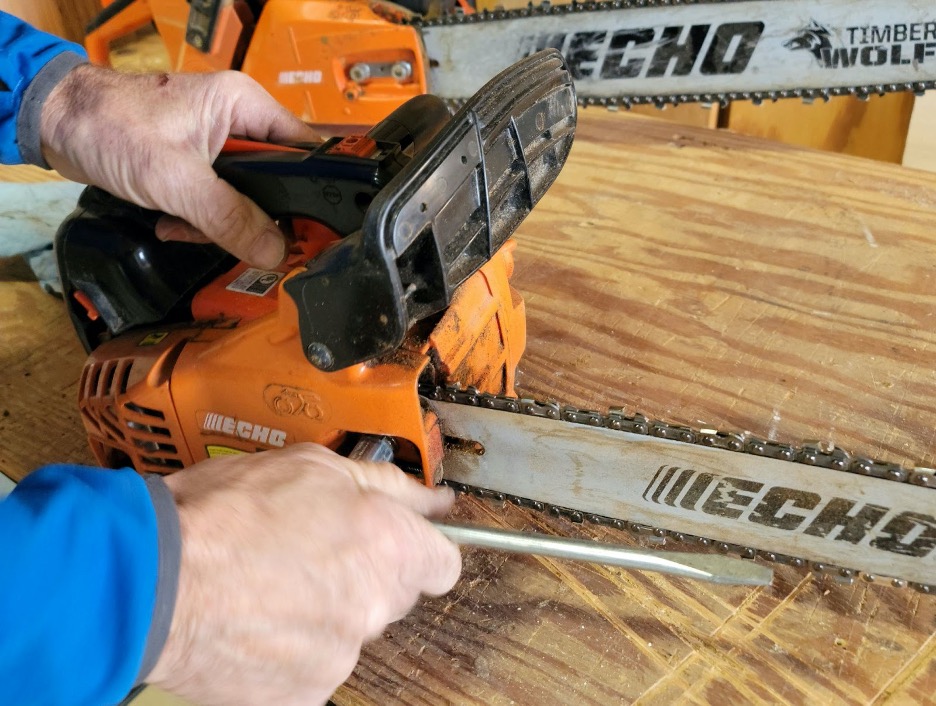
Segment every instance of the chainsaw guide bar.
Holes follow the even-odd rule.
[[[606,0],[552,4],[548,0],[519,9],[450,13],[431,18],[417,16],[407,21],[420,30],[430,63],[429,76],[432,92],[457,104],[480,88],[483,78],[537,50],[554,47],[563,53],[576,84],[579,105],[621,107],[641,104],[726,103],[736,100],[821,99],[849,95],[865,99],[871,95],[909,91],[918,94],[936,87],[936,14],[924,3],[886,3],[844,0],[817,3],[813,0]]]
[[[420,389],[432,410],[443,420],[443,432],[450,442],[443,466],[444,482],[458,492],[586,522],[627,530],[634,534],[701,546],[717,552],[791,565],[849,582],[859,577],[868,582],[889,576],[894,587],[910,587],[924,594],[936,594],[936,518],[932,516],[936,471],[928,468],[909,468],[811,444],[791,445],[762,440],[749,434],[690,428],[613,410],[607,414],[528,399],[485,394],[470,388],[446,386]],[[811,561],[797,556],[797,548],[808,549],[811,556],[837,558]],[[676,532],[658,524],[668,519],[684,529]],[[842,565],[841,557],[852,558],[861,570]],[[743,534],[750,543],[732,541]],[[557,466],[556,479],[551,479],[551,466]],[[570,508],[573,494],[580,504]]]

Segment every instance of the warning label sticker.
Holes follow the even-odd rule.
[[[140,347],[155,346],[162,342],[170,334],[167,332],[151,332],[144,337],[137,345]]]
[[[219,445],[206,445],[205,447],[208,458],[213,458],[225,456],[239,455],[249,453],[240,449]]]
[[[265,296],[270,290],[274,288],[279,281],[283,277],[282,273],[254,268],[248,268],[225,288],[228,290],[261,297]]]

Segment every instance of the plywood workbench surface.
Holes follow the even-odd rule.
[[[515,285],[526,298],[530,340],[519,378],[522,392],[595,409],[622,405],[668,421],[741,430],[780,441],[825,440],[865,454],[910,464],[934,466],[936,410],[936,175],[705,130],[588,110],[582,114],[573,153],[557,184],[520,230]],[[877,584],[842,585],[780,566],[772,588],[715,587],[652,575],[466,549],[463,578],[451,594],[425,602],[365,649],[359,667],[334,697],[338,704],[821,703],[932,703],[936,685],[936,598]],[[47,461],[90,461],[75,408],[76,384],[83,357],[59,302],[44,294],[9,261],[0,271],[0,470],[15,477]],[[625,534],[462,498],[456,508],[457,520],[628,542]]]

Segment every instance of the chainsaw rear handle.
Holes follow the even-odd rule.
[[[421,95],[406,102],[368,132],[364,140],[357,138],[333,139],[309,149],[279,149],[221,153],[213,166],[219,175],[252,200],[274,219],[301,218],[319,221],[341,236],[348,236],[361,228],[366,209],[377,195],[411,158],[412,153],[422,151],[452,117],[444,101],[433,95]]]
[[[378,194],[365,213],[362,228],[329,248],[307,264],[306,270],[284,282],[284,289],[297,303],[301,339],[307,359],[320,370],[337,370],[397,350],[412,325],[448,307],[456,288],[483,265],[515,231],[556,178],[571,148],[576,122],[576,98],[570,74],[559,51],[545,49],[515,64],[488,82],[406,166]]]
[[[103,337],[154,324],[172,324],[191,320],[191,299],[200,289],[236,264],[236,260],[216,245],[158,241],[154,227],[161,213],[136,206],[93,186],[83,191],[76,209],[60,227],[56,237],[56,252],[68,311],[82,344],[90,353]],[[376,152],[363,157],[339,148],[348,140],[333,139],[321,144],[288,147],[233,140],[215,163],[215,170],[274,218],[309,218],[322,222],[342,237],[360,230],[368,205],[393,176],[442,129],[451,116],[442,99],[424,94],[398,108],[367,134]]]
[[[67,311],[82,344],[88,352],[96,348],[103,339],[148,324],[170,324],[191,321],[190,301],[200,288],[237,264],[237,259],[216,245],[179,242],[160,242],[155,235],[155,225],[161,213],[131,204],[95,187],[88,187],[82,192],[75,210],[59,227],[55,240],[55,250]]]

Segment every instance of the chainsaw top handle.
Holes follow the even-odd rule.
[[[200,290],[237,264],[237,260],[213,244],[161,242],[155,237],[155,224],[161,214],[124,201],[94,186],[83,191],[76,210],[63,223],[56,236],[56,251],[69,315],[85,348],[91,352],[102,339],[145,326],[191,322],[193,298]],[[426,94],[408,101],[364,136],[335,139],[311,145],[276,145],[240,139],[229,139],[214,164],[219,175],[255,201],[275,220],[313,219],[340,237],[359,231],[368,205],[397,172],[442,129],[452,115],[442,100]]]
[[[421,152],[452,116],[444,102],[433,95],[420,95],[406,102],[365,135],[331,139],[319,145],[278,146],[243,140],[229,140],[214,164],[216,173],[252,200],[274,219],[301,218],[320,222],[341,236],[347,236],[360,229],[367,208],[376,196],[412,157],[415,152]]]

